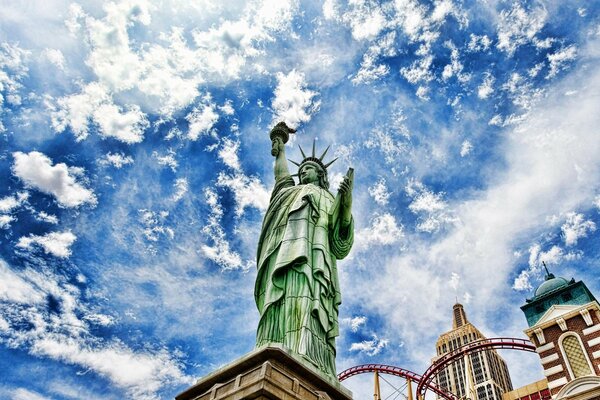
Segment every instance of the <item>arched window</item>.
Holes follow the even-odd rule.
[[[593,372],[588,359],[583,349],[579,339],[575,334],[568,334],[562,338],[561,345],[570,371],[573,379],[584,376],[593,375]]]

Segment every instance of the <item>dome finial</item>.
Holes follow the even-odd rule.
[[[546,261],[542,261],[542,263],[545,269],[546,273],[546,280],[553,279],[556,277],[551,273],[549,271],[545,262]]]

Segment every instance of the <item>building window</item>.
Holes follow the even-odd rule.
[[[563,338],[561,344],[573,377],[576,378],[593,374],[591,368],[577,336],[570,334]]]
[[[573,299],[571,298],[573,298],[571,293],[570,292],[566,292],[568,293],[563,294],[563,300],[565,301],[569,301]]]

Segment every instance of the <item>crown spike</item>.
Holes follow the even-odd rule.
[[[327,164],[325,164],[325,167],[326,169],[336,161],[337,161],[339,157],[336,157],[336,158],[332,160],[332,161]]]
[[[322,162],[324,158],[330,147],[330,145],[328,146],[327,147],[319,159],[320,159]]]
[[[302,155],[302,156],[304,159],[307,158],[303,150],[299,144],[298,145],[298,146]]]
[[[314,158],[316,157],[315,153],[316,147],[316,138],[314,139],[313,140],[312,153],[312,157]]]
[[[298,163],[290,159],[288,159],[290,162],[299,167],[300,165],[300,163]]]

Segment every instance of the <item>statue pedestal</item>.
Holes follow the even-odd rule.
[[[201,379],[193,386],[176,396],[176,400],[241,400],[245,399],[272,400],[352,400],[352,393],[336,380],[321,374],[308,363],[281,346],[272,345],[267,347],[262,347],[231,363]]]

